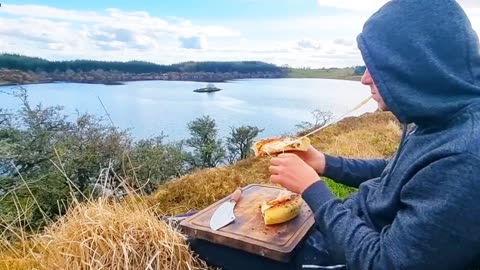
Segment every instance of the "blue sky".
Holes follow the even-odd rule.
[[[241,18],[257,19],[262,18],[289,17],[294,16],[314,16],[322,13],[327,14],[335,9],[333,8],[319,9],[316,1],[294,0],[208,0],[192,0],[188,1],[180,0],[162,0],[158,1],[148,0],[133,0],[129,1],[121,0],[111,0],[95,1],[91,0],[83,1],[66,1],[51,0],[47,1],[4,1],[4,4],[33,5],[40,4],[64,9],[90,11],[91,10],[102,10],[115,7],[123,10],[136,11],[148,11],[151,15],[160,17],[169,16],[177,16],[197,20],[208,21],[225,20]]]
[[[134,59],[166,64],[188,61],[206,61],[258,60],[281,65],[288,65],[298,67],[339,67],[363,64],[354,40],[365,20],[387,0],[198,0],[194,1],[168,0],[117,0],[77,1],[39,0],[34,1],[3,1],[0,10],[0,51],[18,53],[46,58],[52,60],[75,59],[118,60],[125,61]],[[476,29],[480,32],[480,0],[460,0]]]

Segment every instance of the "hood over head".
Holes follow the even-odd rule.
[[[420,126],[428,126],[438,124],[457,112],[474,103],[480,103],[480,57],[479,40],[466,15],[457,2],[453,0],[392,0],[386,4],[365,23],[362,33],[357,38],[358,45],[365,63],[371,74],[380,94],[391,111],[402,123],[415,123]]]

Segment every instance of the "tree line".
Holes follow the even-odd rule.
[[[45,72],[49,73],[56,72],[66,72],[67,70],[87,72],[97,70],[126,72],[131,73],[157,73],[180,72],[207,72],[224,73],[231,72],[246,73],[265,72],[270,73],[285,72],[284,69],[275,65],[257,61],[243,61],[221,62],[210,61],[204,62],[187,62],[169,65],[163,65],[142,61],[130,61],[126,62],[112,61],[79,60],[65,61],[51,61],[36,57],[31,57],[15,54],[0,54],[0,68],[34,72]]]

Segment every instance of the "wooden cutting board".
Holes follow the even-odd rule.
[[[236,205],[234,211],[236,218],[234,222],[222,228],[217,231],[213,231],[209,226],[210,219],[218,206],[231,198],[229,196],[213,204],[192,216],[182,221],[180,225],[183,232],[189,236],[238,249],[255,254],[267,257],[274,260],[285,262],[290,261],[292,253],[301,240],[305,237],[307,233],[312,227],[314,223],[314,218],[312,212],[306,203],[303,204],[300,214],[294,219],[285,223],[266,226],[264,223],[259,206],[262,201],[267,201],[276,198],[278,194],[283,189],[275,187],[263,185],[252,184],[247,186],[242,189],[242,196],[240,200]]]

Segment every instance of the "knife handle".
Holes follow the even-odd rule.
[[[240,200],[242,193],[242,192],[241,188],[237,188],[233,194],[232,193],[231,200],[232,200],[236,202],[238,202]]]

